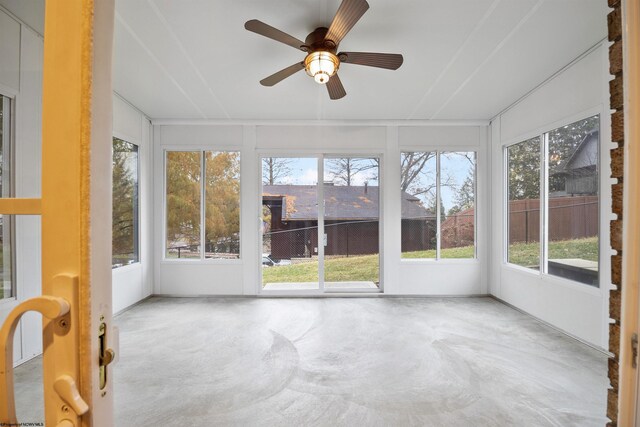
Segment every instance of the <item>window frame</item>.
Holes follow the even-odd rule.
[[[504,226],[503,237],[503,253],[502,260],[503,264],[520,271],[532,273],[539,276],[543,260],[543,244],[541,235],[543,232],[543,223],[545,215],[543,201],[543,184],[545,171],[542,163],[544,160],[543,134],[535,134],[525,138],[503,145],[503,195],[502,199],[503,205],[503,222]],[[539,219],[540,223],[539,228],[539,270],[533,269],[509,262],[509,243],[510,239],[509,232],[510,219],[509,210],[509,163],[508,152],[509,148],[519,144],[528,142],[537,138],[540,149],[538,162],[540,162],[539,180],[539,201]]]
[[[402,160],[402,156],[406,153],[413,153],[420,152],[422,153],[431,152],[436,154],[436,218],[436,256],[433,258],[404,258],[400,249],[400,259],[401,263],[414,264],[435,262],[443,264],[449,263],[453,264],[462,263],[479,263],[478,250],[478,163],[480,156],[480,148],[473,146],[453,146],[447,148],[409,147],[402,147],[400,150],[400,163]],[[473,219],[474,229],[474,245],[473,257],[465,258],[442,258],[441,253],[441,155],[448,153],[474,153],[474,215]],[[402,239],[402,232],[400,233],[400,239]],[[402,247],[402,240],[399,246]]]
[[[137,261],[132,263],[116,267],[112,267],[112,271],[122,271],[126,268],[141,265],[143,261],[141,246],[141,219],[142,221],[141,212],[142,211],[141,204],[141,182],[142,178],[141,167],[142,148],[140,144],[131,141],[126,137],[118,134],[114,132],[112,136],[112,151],[113,149],[113,143],[115,139],[117,139],[137,147],[136,171],[137,173],[137,205],[136,214],[137,225],[136,229],[137,239]],[[112,250],[112,258],[113,256],[113,248]],[[113,217],[112,222],[113,224]]]
[[[162,252],[160,262],[162,264],[216,264],[220,265],[231,264],[242,264],[244,261],[244,246],[242,243],[242,234],[244,211],[242,204],[242,200],[243,184],[242,180],[243,166],[242,158],[243,156],[241,148],[219,147],[215,147],[196,145],[173,145],[163,147],[162,152],[162,234]],[[200,160],[201,168],[200,175],[201,179],[200,198],[201,203],[200,210],[200,244],[202,249],[199,258],[178,258],[174,259],[167,256],[167,160],[169,152],[196,152],[200,153]],[[238,189],[239,203],[240,208],[239,217],[239,229],[238,233],[239,249],[237,258],[205,258],[206,222],[206,187],[205,183],[206,165],[206,152],[225,153],[237,153],[239,157]]]
[[[537,277],[552,281],[591,293],[597,294],[606,290],[602,283],[602,271],[603,261],[601,216],[602,196],[602,171],[603,133],[603,111],[599,108],[591,109],[539,128],[534,132],[529,132],[502,144],[502,179],[502,215],[503,219],[502,260],[502,266]],[[594,286],[578,281],[548,273],[548,245],[549,171],[548,155],[549,145],[549,134],[558,129],[595,116],[598,117],[599,142],[596,168],[598,172],[597,186],[598,190],[598,246],[598,286]],[[540,259],[539,270],[536,270],[508,262],[509,235],[509,190],[508,148],[530,140],[539,137],[540,149],[540,223],[539,227]]]
[[[8,197],[15,197],[15,129],[15,97],[0,92],[0,101],[3,104],[3,136],[1,141],[3,154],[3,162],[8,162],[9,166],[9,173],[2,176],[2,180],[8,179]],[[0,304],[4,304],[16,301],[18,298],[18,293],[16,269],[16,215],[6,215],[3,217],[9,217],[9,245],[11,257],[9,263],[11,270],[10,274],[11,288],[11,296],[0,299]],[[5,156],[5,148],[8,149],[8,156]],[[8,113],[8,117],[4,114],[6,110]],[[5,132],[8,134],[5,139]]]

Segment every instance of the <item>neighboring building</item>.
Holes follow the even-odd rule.
[[[572,155],[556,167],[551,174],[555,177],[563,177],[565,185],[563,192],[556,191],[550,196],[573,195],[594,195],[598,194],[598,174],[597,170],[598,160],[599,130],[595,129],[588,133],[576,148]]]
[[[429,210],[422,205],[421,199],[411,195],[404,191],[402,193],[401,216],[401,253],[436,249],[437,220],[436,213]]]
[[[379,219],[380,215],[379,186],[336,186],[326,183],[324,188],[325,208],[325,228],[327,240],[325,255],[340,255],[345,256],[379,253]],[[266,249],[274,260],[310,257],[318,255],[318,230],[317,187],[313,185],[264,185],[263,190],[262,205],[268,207],[271,217],[265,227],[265,234],[270,240],[270,246]],[[419,199],[403,192],[402,205],[402,221],[411,223],[411,235],[402,241],[409,242],[410,250],[420,250],[429,248],[428,244],[435,238],[435,228],[428,225],[435,224],[435,214],[430,212],[421,205]]]

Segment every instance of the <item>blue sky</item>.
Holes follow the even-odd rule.
[[[292,158],[288,166],[291,171],[287,176],[279,180],[282,184],[305,185],[316,185],[318,180],[318,158]],[[369,170],[360,173],[354,177],[355,181],[352,185],[363,185],[366,180],[369,185],[376,186],[378,185],[376,170]],[[324,170],[325,181],[332,181],[332,176],[329,170],[329,165],[330,159],[325,159],[325,172]],[[370,162],[370,159],[363,159],[362,162]]]
[[[473,169],[473,166],[465,156],[448,153],[444,153],[441,157],[441,176],[443,181],[448,177],[450,177],[452,182],[452,186],[442,186],[441,188],[442,204],[443,202],[445,213],[454,205],[454,198],[456,193],[468,175]]]

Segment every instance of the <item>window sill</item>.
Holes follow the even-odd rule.
[[[125,272],[136,269],[141,268],[142,264],[140,261],[134,263],[121,266],[120,267],[112,268],[112,273],[119,272]]]
[[[243,259],[206,259],[205,260],[199,259],[163,259],[160,263],[164,265],[243,265],[244,263]]]
[[[419,258],[401,258],[400,264],[411,265],[421,265],[419,264],[427,265],[431,264],[438,265],[469,264],[479,264],[480,261],[476,258],[442,258],[438,259],[432,258],[433,259]]]
[[[0,300],[0,309],[1,309],[3,305],[7,305],[14,304],[17,302],[17,298],[15,296],[11,296],[13,297],[4,298]]]
[[[536,277],[541,277],[542,275],[540,271],[541,270],[536,270],[531,268],[525,267],[515,264],[507,262],[503,262],[502,266],[505,268],[510,269],[514,271],[521,272]]]
[[[503,269],[514,271],[526,274],[537,280],[543,281],[547,284],[560,286],[595,296],[602,296],[602,292],[609,291],[600,283],[600,287],[595,287],[590,285],[556,276],[508,263],[503,263]]]

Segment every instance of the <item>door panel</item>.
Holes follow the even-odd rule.
[[[325,290],[334,291],[343,289],[354,290],[377,290],[379,286],[380,256],[379,252],[380,218],[379,158],[338,157],[340,158],[324,158],[324,177],[323,181],[325,250],[324,257],[324,278]]]
[[[263,157],[262,162],[262,192],[261,201],[262,245],[261,250],[262,288],[267,291],[287,291],[320,290],[318,252],[318,157]]]
[[[112,112],[111,64],[114,12],[114,0],[81,0],[72,2],[48,0],[45,6],[45,25],[42,112],[43,119],[42,180],[42,199],[0,198],[0,215],[41,215],[42,231],[42,295],[21,302],[9,314],[0,331],[0,362],[5,365],[0,370],[0,423],[16,424],[11,351],[4,351],[10,344],[18,321],[25,312],[36,311],[42,313],[43,357],[43,377],[45,396],[45,425],[113,425],[112,383],[108,364],[114,359],[109,347],[114,340],[111,325],[111,238],[107,224],[111,223],[111,137]]]

